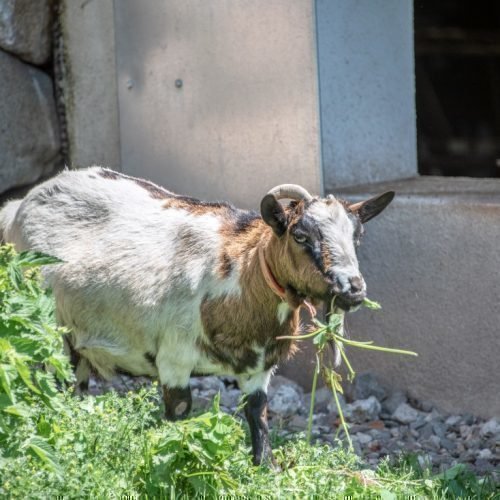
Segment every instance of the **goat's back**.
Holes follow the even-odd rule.
[[[167,323],[188,330],[198,322],[199,304],[204,296],[230,293],[238,287],[237,282],[230,279],[221,280],[216,270],[221,249],[220,218],[214,211],[193,214],[178,207],[166,207],[166,203],[173,194],[148,182],[132,178],[98,167],[93,167],[85,170],[67,171],[35,188],[18,204],[9,206],[2,218],[10,220],[7,240],[14,243],[19,250],[35,249],[60,258],[65,263],[46,267],[43,272],[56,297],[59,319],[73,328],[86,324],[94,330],[103,328],[102,322],[111,321],[129,332],[152,329],[156,336]]]

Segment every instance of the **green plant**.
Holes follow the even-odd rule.
[[[39,406],[54,409],[60,405],[60,396],[56,385],[70,380],[72,376],[68,361],[62,350],[62,329],[57,328],[55,319],[53,301],[50,291],[42,288],[40,284],[39,266],[58,263],[58,259],[35,252],[23,252],[18,254],[9,246],[0,247],[0,453],[5,456],[27,449],[41,460],[55,465],[52,449],[43,434],[43,422],[34,428],[33,435],[22,443],[13,438],[16,430],[23,421],[31,417],[33,407]]]
[[[255,467],[250,462],[248,437],[240,420],[220,412],[217,398],[210,411],[186,421],[164,422],[158,415],[160,397],[156,385],[122,396],[112,391],[100,396],[75,397],[61,382],[69,379],[69,365],[62,352],[61,331],[55,327],[53,300],[49,292],[42,289],[37,266],[55,261],[39,254],[17,254],[10,248],[0,248],[0,325],[1,365],[7,376],[0,384],[0,417],[2,422],[0,448],[0,499],[85,498],[218,498],[222,496],[248,498],[334,498],[391,499],[408,497],[440,499],[462,497],[493,499],[500,491],[491,480],[478,478],[463,467],[456,467],[441,475],[433,475],[410,456],[395,465],[383,462],[377,471],[370,470],[356,455],[340,446],[308,445],[301,436],[274,444],[276,458],[282,469],[278,474],[264,467]]]
[[[236,450],[240,447],[244,437],[244,433],[239,422],[229,415],[219,412],[219,397],[216,395],[211,411],[190,419],[174,423],[166,423],[160,431],[152,431],[150,440],[152,444],[150,459],[139,472],[148,495],[156,496],[166,495],[173,490],[182,492],[190,497],[197,495],[216,496],[222,494],[229,494],[238,488],[238,481],[230,473]],[[248,466],[248,458],[244,456],[243,463]],[[243,460],[240,454],[239,461]]]
[[[328,321],[325,325],[313,315],[312,321],[317,328],[312,332],[295,337],[287,336],[278,337],[278,339],[285,339],[301,341],[311,339],[316,347],[316,365],[313,377],[310,407],[306,439],[310,444],[314,405],[318,376],[322,374],[325,384],[331,388],[337,408],[342,427],[345,433],[349,448],[353,449],[352,443],[341,405],[337,393],[343,393],[341,374],[333,367],[325,355],[326,346],[335,346],[339,351],[348,371],[348,380],[353,381],[355,373],[345,351],[344,345],[389,353],[417,356],[415,352],[399,349],[390,348],[374,345],[372,341],[362,342],[344,338],[344,312],[335,307],[335,297],[331,303],[329,312],[327,316]],[[380,304],[365,298],[362,305],[373,310],[381,309]]]

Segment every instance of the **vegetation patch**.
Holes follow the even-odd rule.
[[[71,370],[62,349],[62,330],[56,327],[51,293],[41,287],[39,265],[58,264],[55,259],[35,253],[16,254],[11,247],[1,247],[0,252],[0,498],[48,498],[57,496],[90,498],[121,497],[216,498],[224,495],[251,498],[340,498],[345,497],[394,499],[412,495],[423,498],[494,498],[500,491],[488,478],[479,479],[462,466],[457,466],[443,474],[434,475],[421,467],[415,457],[406,457],[393,464],[385,462],[374,472],[339,443],[337,447],[308,445],[302,434],[286,442],[274,440],[275,456],[283,472],[278,473],[251,464],[247,428],[237,417],[220,412],[217,397],[210,411],[181,422],[172,423],[161,420],[160,400],[156,386],[123,396],[111,392],[101,396],[76,397],[68,387],[72,380]]]

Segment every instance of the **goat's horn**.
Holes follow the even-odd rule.
[[[309,192],[301,186],[293,184],[283,184],[275,187],[270,190],[267,194],[273,195],[278,199],[282,199],[287,198],[295,200],[302,200],[309,201],[313,198]]]

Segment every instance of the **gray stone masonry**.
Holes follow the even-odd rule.
[[[38,65],[44,64],[50,59],[51,40],[52,0],[0,0],[0,48],[16,55],[26,61]]]
[[[60,145],[52,82],[45,73],[0,50],[0,193],[14,187],[32,183],[41,177],[50,173],[61,162],[59,153]]]

